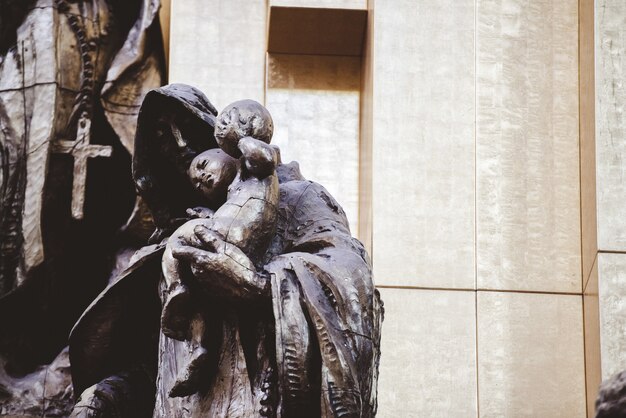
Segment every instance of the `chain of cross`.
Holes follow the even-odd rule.
[[[91,144],[90,141],[91,122],[85,112],[79,120],[76,138],[74,141],[68,140],[58,140],[51,143],[53,153],[70,154],[74,157],[71,211],[73,218],[79,220],[84,218],[84,207],[87,173],[87,164],[89,158],[104,157],[110,157],[112,154],[112,146]]]

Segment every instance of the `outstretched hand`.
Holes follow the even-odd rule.
[[[269,283],[268,278],[258,272],[251,261],[238,247],[225,241],[217,234],[206,227],[200,225],[195,227],[194,232],[197,240],[190,240],[186,245],[171,249],[173,256],[177,259],[189,263],[192,273],[205,287],[225,296],[235,299],[257,299],[269,296]]]

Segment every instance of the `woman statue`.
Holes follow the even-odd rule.
[[[295,162],[275,166],[280,188],[275,234],[257,269],[242,250],[206,230],[196,228],[196,236],[186,242],[177,255],[197,281],[213,288],[214,292],[195,292],[195,305],[201,306],[207,356],[200,380],[182,395],[170,392],[187,366],[188,344],[165,336],[161,328],[163,280],[161,263],[168,236],[189,218],[187,210],[201,205],[186,171],[195,156],[217,146],[214,134],[217,112],[200,90],[184,85],[171,85],[147,93],[138,120],[133,169],[138,192],[151,209],[157,229],[150,244],[137,252],[126,270],[87,308],[70,336],[70,358],[75,392],[81,395],[74,410],[73,416],[126,416],[183,417],[193,416],[370,417],[376,415],[376,392],[380,346],[380,331],[383,311],[381,299],[373,284],[369,259],[361,243],[351,236],[344,211],[321,185],[303,179]],[[211,280],[217,271],[221,280]]]

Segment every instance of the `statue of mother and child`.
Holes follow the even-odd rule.
[[[320,185],[304,179],[296,163],[282,164],[278,147],[270,144],[274,126],[268,110],[253,100],[236,101],[219,112],[198,89],[180,83],[153,90],[146,95],[138,119],[132,174],[139,194],[151,212],[156,229],[148,244],[135,253],[126,269],[100,294],[79,319],[70,336],[70,360],[75,393],[80,394],[72,417],[190,417],[370,417],[376,414],[376,393],[383,308],[373,283],[369,258],[362,244],[351,236],[346,216],[337,201]]]

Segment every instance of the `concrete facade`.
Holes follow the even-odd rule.
[[[591,417],[599,380],[626,368],[626,312],[621,303],[626,287],[626,217],[619,216],[626,205],[626,134],[623,110],[626,99],[626,4],[621,0],[473,0],[416,1],[412,0],[171,0],[169,82],[186,82],[200,87],[219,109],[237,98],[252,98],[266,104],[275,119],[275,143],[281,147],[284,161],[299,160],[304,175],[325,185],[346,210],[353,230],[372,254],[376,282],[385,302],[378,416],[445,417]],[[368,11],[361,55],[306,55],[298,52],[298,42],[311,44],[306,34],[289,45],[289,55],[268,51],[272,9],[288,7]],[[358,20],[345,23],[354,30]]]

